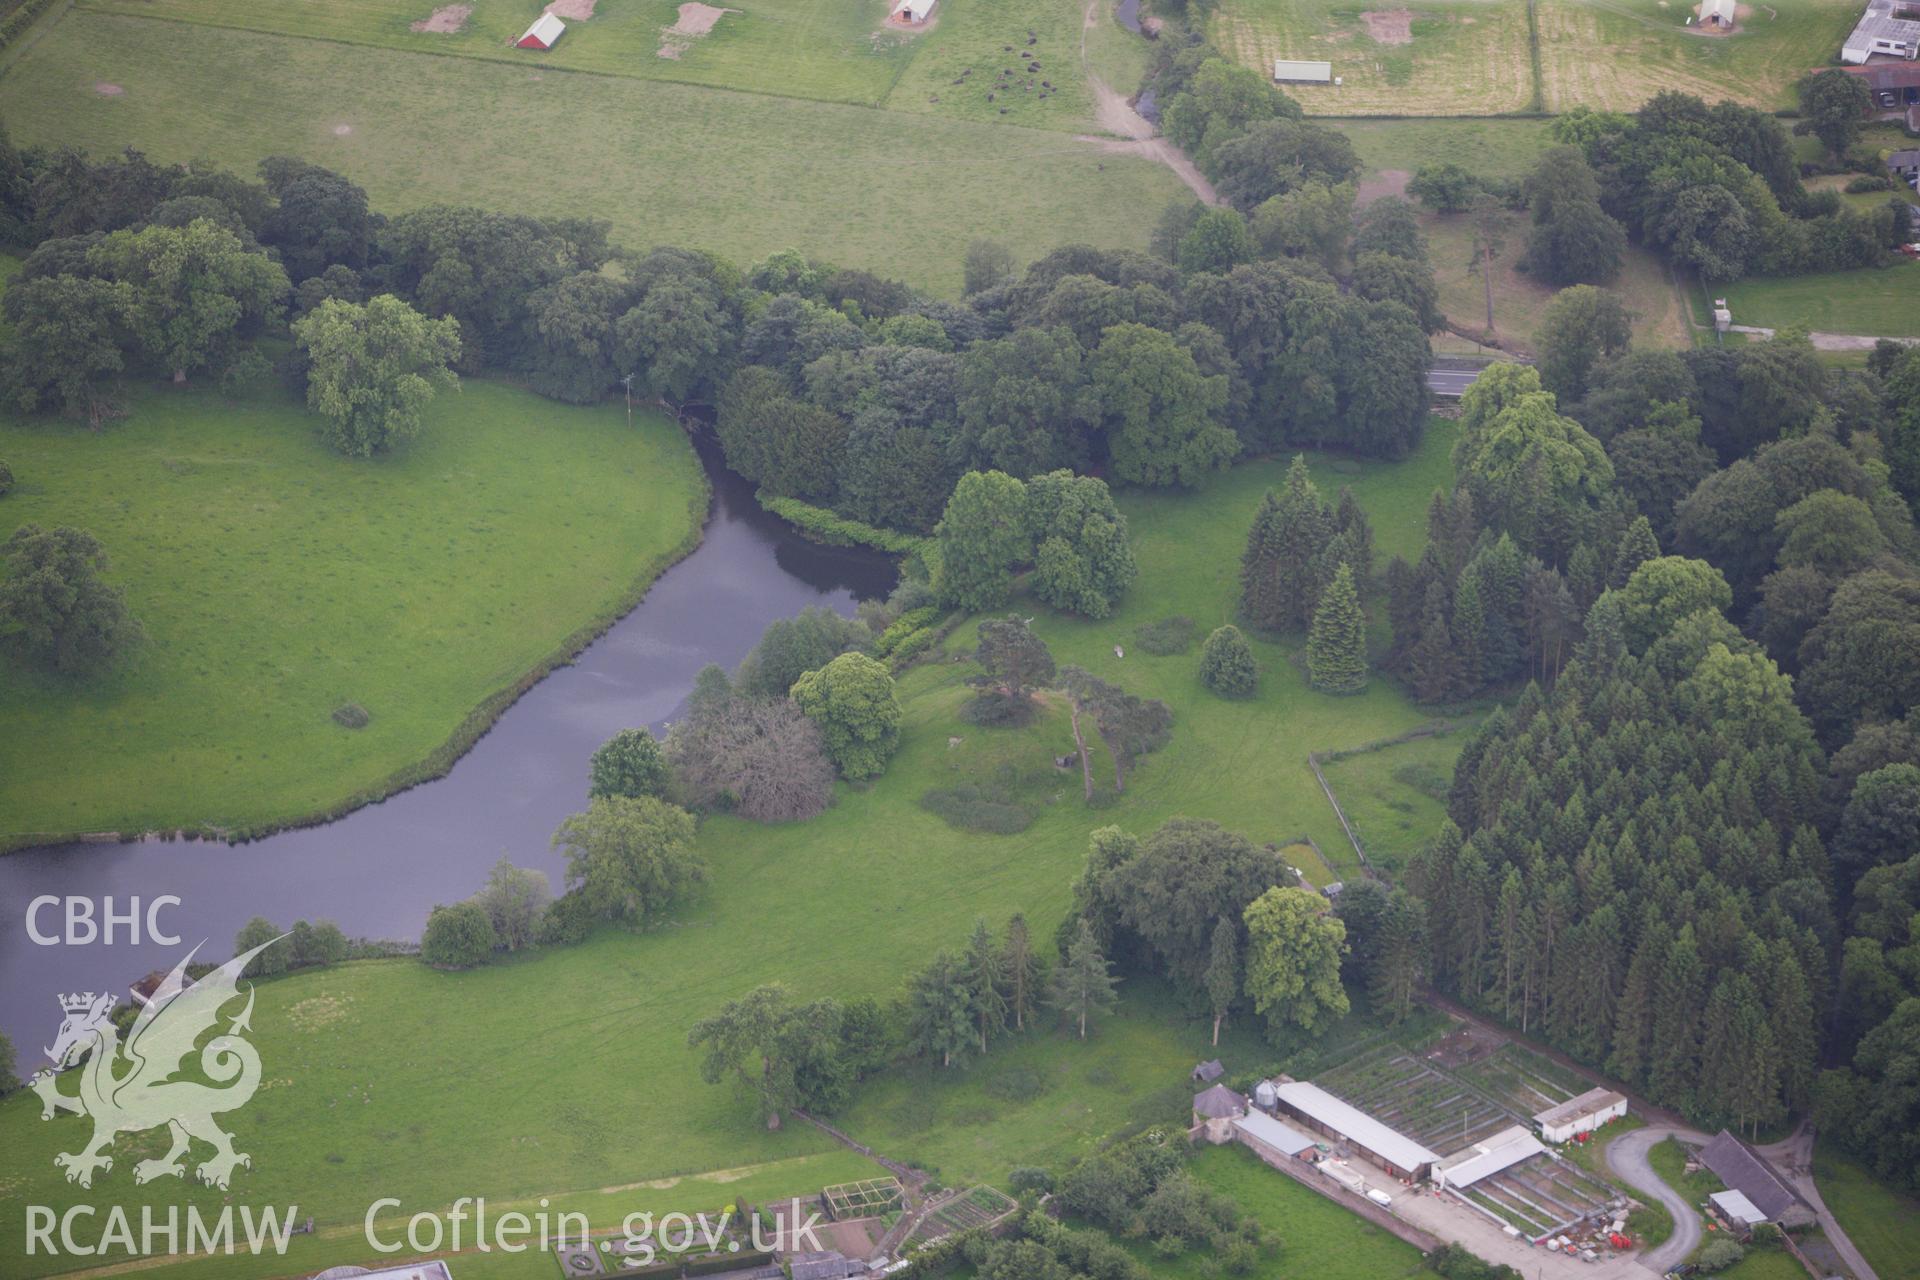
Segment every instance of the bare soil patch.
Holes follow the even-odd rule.
[[[121,85],[104,81],[95,83],[93,87],[95,92],[100,96],[111,97],[123,96],[126,91]]]
[[[690,48],[693,41],[710,33],[722,16],[739,10],[702,3],[696,0],[679,5],[676,24],[662,29],[662,42],[657,52],[657,57],[678,59]],[[557,3],[584,3],[590,11],[595,0],[557,0]]]
[[[472,4],[451,4],[437,7],[429,17],[410,24],[410,29],[417,33],[453,34],[463,29],[472,11]]]
[[[1384,45],[1402,45],[1412,43],[1411,27],[1414,16],[1406,8],[1385,11],[1365,11],[1360,16],[1374,42]]]
[[[338,137],[344,137],[350,135],[353,131],[351,124],[342,123],[334,125],[331,132]]]
[[[1408,170],[1386,169],[1370,175],[1357,185],[1355,200],[1357,206],[1363,207],[1375,200],[1385,197],[1404,197],[1412,174]]]
[[[554,0],[546,6],[544,11],[565,20],[582,21],[589,19],[593,16],[596,0]]]

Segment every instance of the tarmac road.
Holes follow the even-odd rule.
[[[1461,396],[1479,376],[1480,369],[1452,369],[1436,368],[1429,370],[1426,380],[1429,391],[1436,394],[1451,396]]]
[[[1678,1136],[1690,1142],[1704,1142],[1706,1136],[1691,1130],[1668,1127],[1649,1127],[1624,1134],[1609,1143],[1605,1157],[1611,1171],[1623,1181],[1666,1207],[1674,1222],[1673,1234],[1661,1245],[1642,1254],[1639,1261],[1657,1274],[1664,1274],[1690,1257],[1699,1244],[1702,1234],[1702,1221],[1696,1209],[1653,1170],[1648,1160],[1649,1150],[1667,1137]]]

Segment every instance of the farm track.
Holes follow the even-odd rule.
[[[1217,206],[1223,203],[1209,181],[1186,154],[1158,134],[1154,126],[1135,111],[1126,98],[1093,73],[1087,56],[1086,31],[1099,22],[1104,0],[1088,0],[1084,13],[1080,50],[1082,71],[1094,95],[1098,124],[1118,136],[1114,140],[1079,134],[1079,140],[1094,144],[1111,153],[1135,155],[1164,165],[1171,169],[1205,205]]]
[[[1611,1171],[1623,1181],[1666,1207],[1675,1227],[1669,1239],[1640,1257],[1641,1264],[1661,1276],[1690,1257],[1699,1244],[1703,1233],[1700,1216],[1689,1201],[1659,1176],[1647,1157],[1653,1147],[1671,1136],[1694,1142],[1706,1142],[1706,1135],[1685,1127],[1661,1126],[1641,1129],[1623,1135],[1607,1145],[1606,1160]]]

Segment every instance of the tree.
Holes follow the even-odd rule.
[[[1212,1044],[1217,1047],[1222,1023],[1241,994],[1240,924],[1230,916],[1223,915],[1216,923],[1210,946],[1209,962],[1204,977],[1205,988],[1213,1017]]]
[[[664,749],[680,797],[697,808],[732,811],[753,821],[772,822],[807,819],[824,810],[832,799],[834,772],[819,726],[789,701],[729,696],[701,706],[695,714],[671,727]]]
[[[821,606],[808,606],[794,617],[777,619],[769,624],[740,667],[734,684],[739,694],[762,698],[786,698],[795,682],[807,672],[817,670],[844,653],[868,649],[873,638],[866,625]]]
[[[1357,693],[1364,690],[1367,680],[1365,645],[1365,619],[1359,603],[1350,566],[1343,562],[1338,568],[1315,613],[1308,643],[1308,664],[1310,679],[1315,687],[1330,693]]]
[[[1396,1023],[1409,1015],[1427,969],[1428,942],[1426,905],[1402,888],[1395,888],[1388,896],[1366,962],[1370,997],[1375,1007]]]
[[[2,308],[11,328],[0,351],[0,372],[16,405],[25,412],[47,407],[82,418],[96,431],[113,410],[107,387],[123,369],[123,351],[132,343],[133,292],[129,285],[109,280],[63,274],[54,276],[16,279],[5,291]]]
[[[1023,914],[1016,912],[1009,920],[1001,954],[1003,958],[1008,1010],[1012,1014],[1015,1031],[1024,1030],[1033,1013],[1041,992],[1042,965],[1033,948],[1029,930]]]
[[[1016,272],[1012,251],[996,241],[980,239],[969,243],[963,259],[963,291],[969,297],[1013,280]]]
[[[1001,471],[969,472],[961,477],[935,530],[938,564],[934,577],[934,590],[946,606],[976,612],[1000,607],[1011,590],[1011,567],[1029,559],[1032,547],[1026,516],[1026,485]]]
[[[1219,695],[1229,698],[1244,698],[1252,695],[1258,687],[1259,671],[1250,643],[1237,627],[1228,624],[1214,630],[1203,645],[1200,669],[1202,683]]]
[[[1214,957],[1214,934],[1220,918],[1239,920],[1250,902],[1271,887],[1298,883],[1274,850],[1254,846],[1246,837],[1206,820],[1172,817],[1140,843],[1138,853],[1108,872],[1099,890],[1111,903],[1121,926],[1149,946],[1180,994],[1198,1003],[1208,989],[1206,974]]]
[[[270,977],[286,972],[289,967],[290,948],[270,945],[283,936],[283,930],[263,917],[256,916],[249,919],[236,935],[232,949],[236,956],[258,948],[265,948],[248,963],[242,975],[249,978]]]
[[[931,964],[912,979],[908,992],[908,1043],[913,1050],[927,1056],[939,1056],[943,1067],[950,1067],[956,1059],[964,1059],[973,1042],[973,1005],[963,964],[943,950],[938,953]]]
[[[17,1059],[12,1040],[4,1034],[0,1034],[0,1098],[17,1089],[21,1083],[17,1076]]]
[[[295,158],[282,156],[263,159],[258,170],[276,203],[260,223],[260,241],[278,250],[289,278],[298,281],[317,276],[335,264],[358,270],[367,264],[377,220],[370,211],[366,192],[339,174]]]
[[[1617,294],[1582,283],[1556,293],[1543,318],[1540,331],[1540,382],[1565,405],[1585,396],[1595,366],[1626,351],[1632,337],[1631,316]]]
[[[1375,301],[1400,303],[1413,313],[1421,329],[1430,334],[1444,327],[1446,318],[1439,305],[1437,285],[1431,265],[1424,258],[1414,259],[1376,252],[1361,254],[1355,260],[1352,276],[1353,291],[1357,296]]]
[[[1223,273],[1255,256],[1245,217],[1232,208],[1210,208],[1201,212],[1178,243],[1177,262],[1182,271],[1189,273],[1211,272]]]
[[[1833,846],[1834,862],[1843,884],[1877,867],[1905,861],[1920,849],[1920,767],[1910,764],[1892,764],[1860,776],[1849,798]]]
[[[345,959],[349,950],[349,944],[343,932],[335,922],[323,919],[311,923],[305,920],[296,921],[289,932],[289,966],[293,968],[324,966],[338,963]]]
[[[1108,1012],[1116,1000],[1115,989],[1117,983],[1088,923],[1081,919],[1061,963],[1053,972],[1050,1003],[1076,1025],[1079,1039],[1086,1039],[1090,1021],[1096,1016]]]
[[[1036,551],[1033,584],[1034,595],[1052,606],[1093,618],[1104,618],[1137,576],[1125,515],[1120,513],[1104,480],[1061,469],[1032,477],[1026,484],[1026,520]]]
[[[1458,214],[1471,208],[1483,188],[1480,180],[1460,165],[1450,162],[1420,167],[1406,185],[1408,194],[1432,211],[1444,214]]]
[[[1888,549],[1887,539],[1877,523],[1873,509],[1862,499],[1830,489],[1823,489],[1809,495],[1775,516],[1776,531],[1782,536],[1778,560],[1782,567],[1806,566],[1839,578],[1864,568]]]
[[[963,958],[966,986],[981,1054],[986,1054],[990,1037],[1005,1032],[1010,1007],[1006,958],[995,944],[984,918],[977,918]]]
[[[1824,617],[1802,643],[1800,697],[1810,716],[1832,742],[1845,741],[1861,721],[1895,719],[1920,702],[1920,668],[1911,659],[1920,649],[1920,583],[1875,568],[1851,576],[1837,587]]]
[[[1343,132],[1298,118],[1262,120],[1220,144],[1210,158],[1196,156],[1222,196],[1243,212],[1255,209],[1265,202],[1302,184],[1342,185],[1357,177],[1362,169],[1350,140]],[[1170,105],[1168,118],[1170,137],[1176,121]],[[1264,86],[1269,99],[1281,97],[1269,86]],[[1287,102],[1296,117],[1299,107]]]
[[[1744,1259],[1746,1249],[1734,1239],[1723,1236],[1708,1243],[1698,1255],[1697,1264],[1702,1272],[1713,1273],[1725,1270]]]
[[[960,429],[955,448],[972,468],[999,470],[1015,476],[1030,476],[1062,467],[1085,467],[1089,454],[1088,434],[1099,418],[1098,406],[1085,378],[1085,352],[1070,328],[1062,324],[1050,328],[1022,327],[1005,337],[975,342],[960,358],[958,391],[954,406]]]
[[[1333,517],[1311,479],[1303,455],[1295,455],[1280,495],[1267,493],[1251,526],[1241,564],[1242,611],[1253,625],[1265,630],[1291,630],[1310,623],[1327,579],[1326,553],[1335,533]]]
[[[0,547],[8,566],[8,575],[0,581],[0,634],[18,635],[29,653],[63,673],[82,674],[101,670],[141,641],[143,630],[128,611],[122,590],[106,585],[98,576],[110,566],[103,547],[90,533],[62,525],[48,532],[33,522],[21,525]]]
[[[567,884],[597,916],[642,928],[655,923],[673,906],[685,898],[708,878],[705,860],[694,846],[695,823],[689,813],[654,797],[607,796],[591,800],[588,809],[564,819],[551,842],[567,859]]]
[[[1797,86],[1802,115],[1813,134],[1835,159],[1843,157],[1860,137],[1868,114],[1873,108],[1872,92],[1864,79],[1836,67],[1804,77]]]
[[[1316,1035],[1349,1011],[1350,1003],[1340,980],[1341,957],[1345,949],[1346,928],[1319,894],[1309,889],[1276,886],[1263,893],[1246,908],[1244,920],[1248,935],[1245,986],[1257,1012],[1266,1016],[1276,1029],[1289,1024]]]
[[[669,779],[669,770],[657,742],[645,728],[621,730],[594,752],[589,764],[589,797],[623,796],[633,798],[666,795]]]
[[[1487,527],[1509,533],[1522,549],[1552,563],[1565,563],[1574,546],[1583,540],[1612,490],[1613,472],[1603,446],[1573,420],[1557,413],[1554,394],[1541,389],[1539,370],[1517,365],[1493,365],[1480,377],[1462,399],[1462,417],[1453,455],[1459,487],[1472,496],[1474,513]]]
[[[698,1022],[688,1033],[688,1047],[704,1050],[699,1071],[704,1082],[715,1085],[729,1078],[754,1101],[767,1130],[779,1130],[783,1114],[802,1105],[817,1105],[837,1099],[855,1068],[845,1045],[849,1011],[830,999],[796,1005],[783,985],[769,982],[723,1004],[715,1014]]]
[[[1353,229],[1353,210],[1356,187],[1351,182],[1334,185],[1309,182],[1262,202],[1252,216],[1252,236],[1264,256],[1283,255],[1311,260],[1332,273],[1342,270],[1346,262],[1348,241]]]
[[[1084,775],[1088,766],[1086,743],[1080,731],[1079,716],[1091,714],[1101,738],[1107,747],[1114,766],[1116,792],[1124,792],[1126,775],[1139,757],[1161,749],[1171,736],[1172,715],[1168,705],[1157,699],[1142,699],[1073,665],[1062,669],[1060,675],[1072,706],[1074,732],[1079,746]],[[1090,774],[1087,778],[1088,799],[1092,798]]]
[[[128,285],[133,299],[129,322],[136,343],[147,358],[172,372],[175,383],[185,383],[190,372],[219,366],[229,359],[243,335],[256,331],[277,313],[290,288],[285,270],[261,253],[249,251],[232,232],[204,219],[180,228],[154,226],[113,232],[87,252],[93,273]]]
[[[988,619],[980,624],[975,660],[982,668],[985,682],[1003,697],[1023,701],[1029,699],[1033,691],[1047,686],[1055,678],[1056,668],[1051,653],[1043,640],[1032,632],[1026,621],[1015,615],[1002,619]]]
[[[1526,184],[1533,222],[1522,266],[1556,284],[1602,283],[1616,276],[1625,247],[1625,231],[1602,207],[1598,183],[1583,153],[1577,147],[1561,146],[1546,152]]]
[[[1443,581],[1437,578],[1429,583],[1424,596],[1417,638],[1408,651],[1407,674],[1413,686],[1416,700],[1429,703],[1447,701],[1468,691],[1468,680],[1459,648],[1455,643],[1450,624],[1449,594]]]
[[[894,681],[884,665],[861,653],[845,653],[832,660],[825,667],[802,675],[792,687],[791,696],[796,706],[819,725],[828,756],[847,780],[858,781],[880,775],[898,742],[901,709],[894,693]]]
[[[295,344],[308,357],[307,405],[328,419],[327,441],[349,456],[367,457],[383,452],[419,431],[421,413],[437,391],[457,386],[457,379],[448,366],[460,356],[459,324],[450,317],[430,321],[393,295],[383,293],[363,306],[330,298],[293,325]]]
[[[532,945],[551,896],[548,877],[537,869],[516,867],[504,854],[491,869],[486,883],[473,900],[487,914],[499,945],[512,952]]]
[[[1238,451],[1238,439],[1217,420],[1227,403],[1227,379],[1224,375],[1203,375],[1190,353],[1178,345],[1170,334],[1141,324],[1123,323],[1109,328],[1090,361],[1090,379],[1102,405],[1115,473],[1122,479],[1145,485],[1198,487],[1211,472],[1223,468]]]
[[[423,962],[435,968],[466,969],[487,963],[498,943],[488,914],[474,902],[464,902],[451,905],[436,905],[430,913],[422,935],[420,955]]]
[[[1635,568],[1624,587],[1615,593],[1623,634],[1629,649],[1641,654],[1657,640],[1672,631],[1681,621],[1703,610],[1720,615],[1732,604],[1732,592],[1721,572],[1703,561],[1668,555],[1647,561]]]
[[[677,405],[719,386],[737,340],[733,318],[715,283],[701,278],[667,279],[647,290],[639,302],[623,314],[615,324],[616,359],[627,371],[639,373],[646,388]]]
[[[527,300],[530,333],[526,353],[529,385],[539,394],[571,403],[591,404],[600,400],[614,383],[637,362],[637,357],[621,359],[616,321],[621,320],[634,294],[630,283],[601,273],[584,271],[565,276],[531,293]]]

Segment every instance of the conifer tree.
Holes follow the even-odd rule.
[[[1342,486],[1334,517],[1335,531],[1346,539],[1346,553],[1344,557],[1352,566],[1357,582],[1363,585],[1372,578],[1374,551],[1374,535],[1366,515],[1349,486]]]
[[[1223,697],[1240,698],[1251,696],[1258,688],[1259,668],[1249,642],[1238,628],[1228,624],[1211,633],[1203,646],[1200,669],[1201,680],[1207,687]]]
[[[1241,986],[1241,964],[1238,923],[1228,916],[1222,916],[1216,924],[1211,941],[1210,956],[1204,980],[1213,1016],[1212,1044],[1217,1046],[1221,1026],[1233,1004],[1239,997]]]
[[[1277,573],[1280,541],[1279,528],[1279,504],[1276,496],[1270,488],[1264,495],[1249,530],[1241,564],[1241,612],[1251,625],[1269,630],[1278,629],[1283,612]]]
[[[1250,535],[1242,569],[1243,608],[1249,621],[1263,630],[1289,630],[1305,627],[1311,619],[1324,581],[1325,553],[1335,534],[1333,517],[1311,479],[1303,456],[1295,456],[1282,491],[1263,502]]]
[[[1390,1021],[1397,1023],[1409,1014],[1423,974],[1429,950],[1427,927],[1428,914],[1424,904],[1403,889],[1395,889],[1388,897],[1386,908],[1378,924],[1378,934],[1369,975],[1369,992],[1375,1008],[1387,1014]]]
[[[1341,694],[1360,693],[1366,686],[1365,621],[1355,589],[1351,567],[1342,563],[1327,589],[1313,618],[1308,647],[1308,664],[1311,683],[1322,691]]]
[[[1460,648],[1455,643],[1449,620],[1448,593],[1444,584],[1436,579],[1428,585],[1417,639],[1407,657],[1408,673],[1417,701],[1436,702],[1449,700],[1465,690]]]
[[[964,965],[944,950],[912,980],[908,995],[908,1038],[911,1049],[928,1056],[939,1056],[943,1067],[951,1066],[957,1058],[964,1058],[971,1045],[974,1032],[972,1017],[973,1009]]]
[[[1111,976],[1109,963],[1103,955],[1088,923],[1083,919],[1079,923],[1062,963],[1054,970],[1050,1003],[1076,1025],[1079,1038],[1086,1039],[1090,1019],[1108,1011],[1114,1003],[1117,980]]]
[[[976,920],[965,955],[965,981],[981,1054],[986,1054],[990,1037],[1005,1030],[1007,1021],[1006,968],[1003,955],[996,946],[984,918]]]
[[[1023,1030],[1034,1009],[1038,997],[1039,961],[1033,949],[1029,928],[1022,913],[1016,913],[1010,918],[1002,951],[1004,957],[1009,1007],[1016,1031]]]
[[[1655,1003],[1651,1022],[1649,1088],[1656,1101],[1682,1109],[1692,1106],[1699,1074],[1702,1012],[1706,993],[1704,974],[1691,922],[1679,929],[1655,985]]]
[[[1451,626],[1456,649],[1459,655],[1460,690],[1464,695],[1478,691],[1488,678],[1487,661],[1487,627],[1481,586],[1477,576],[1463,573],[1455,587]]]
[[[1608,585],[1614,589],[1623,588],[1640,565],[1661,555],[1660,547],[1649,520],[1644,515],[1636,518],[1623,533],[1614,557]]]

